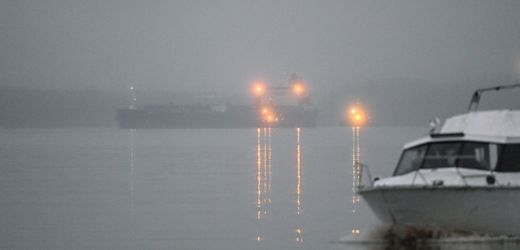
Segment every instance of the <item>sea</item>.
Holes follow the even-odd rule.
[[[356,182],[353,166],[355,157],[371,171],[362,171],[357,180],[367,186],[372,178],[391,175],[404,143],[427,134],[428,127],[367,127],[356,131],[348,127],[328,127],[323,128],[180,129],[160,130],[137,130],[112,128],[58,129],[0,129],[0,249],[176,249],[180,250],[233,249],[519,249],[520,245],[497,240],[488,242],[480,240],[418,246],[394,246],[384,241],[385,226],[381,224],[362,199],[358,201],[352,187]]]

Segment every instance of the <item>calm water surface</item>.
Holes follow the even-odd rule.
[[[315,129],[231,129],[197,130],[44,129],[0,130],[0,249],[293,249],[385,249],[387,246],[333,243],[341,239],[353,239],[352,233],[366,237],[366,232],[378,227],[378,222],[363,202],[352,205],[352,131],[347,128],[319,128]],[[360,141],[361,161],[369,165],[374,176],[389,176],[397,160],[402,144],[426,132],[426,128],[370,128],[361,130]],[[426,249],[510,249],[504,245],[479,244]]]

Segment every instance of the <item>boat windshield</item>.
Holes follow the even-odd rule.
[[[497,164],[500,148],[497,144],[492,143],[470,142],[457,142],[451,142],[429,143],[405,150],[402,155],[393,176],[405,174],[418,169],[432,169],[456,167],[471,169],[488,170],[494,170]],[[520,171],[520,165],[517,170]]]

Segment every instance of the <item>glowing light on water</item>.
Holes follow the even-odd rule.
[[[258,128],[257,131],[257,220],[261,220],[261,194],[261,183],[262,179],[261,172],[261,155],[260,128]]]
[[[256,241],[264,241],[265,239],[264,223],[268,222],[267,216],[270,216],[271,203],[272,179],[273,170],[272,161],[272,145],[271,140],[273,132],[273,128],[257,128],[256,163],[256,220],[260,229],[255,236]],[[296,156],[295,168],[296,180],[295,186],[296,214],[298,217],[302,215],[303,210],[302,191],[302,153],[301,132],[301,128],[296,128],[296,148],[295,152]],[[296,235],[294,239],[297,242],[303,242],[303,228],[298,221],[294,227]]]
[[[256,170],[257,174],[256,179],[257,183],[256,198],[256,220],[260,222],[269,214],[269,205],[271,202],[270,195],[271,189],[272,163],[271,132],[271,128],[257,128],[256,163]],[[263,241],[265,237],[258,233],[257,241]]]
[[[257,139],[256,154],[257,158],[256,160],[257,174],[256,178],[257,182],[256,199],[257,214],[256,219],[261,221],[262,215],[266,215],[268,213],[266,205],[271,202],[269,195],[271,187],[272,166],[271,165],[271,147],[270,143],[271,129],[265,128],[261,129],[257,127]]]
[[[360,139],[360,131],[361,127],[365,124],[367,120],[367,116],[365,112],[359,103],[357,103],[352,107],[350,108],[348,114],[348,118],[352,127],[352,193],[352,207],[353,205],[352,212],[354,216],[357,211],[357,205],[360,201],[360,197],[357,193],[361,184],[362,175],[361,166]],[[360,230],[355,225],[352,231],[352,235],[357,237],[360,233]]]
[[[263,131],[264,141],[263,148],[264,146],[263,153],[263,158],[264,156],[263,163],[263,173],[264,177],[263,182],[263,191],[264,195],[263,199],[264,205],[266,201],[267,185],[266,178],[267,180],[267,143],[265,143],[267,135],[267,128],[264,128]],[[267,213],[266,209],[265,211],[264,209],[264,213]]]
[[[296,213],[299,217],[302,213],[302,189],[301,158],[302,154],[301,147],[301,130],[300,128],[296,128],[296,182],[296,196],[297,208]],[[296,241],[299,242],[303,242],[303,229],[301,226],[297,226],[296,229]]]
[[[353,145],[352,160],[353,158],[352,167],[352,192],[353,190],[352,199],[353,208],[352,211],[353,215],[355,215],[357,210],[357,205],[360,201],[360,197],[357,193],[358,189],[360,185],[361,176],[360,161],[360,148],[359,141],[360,131],[360,127],[354,126],[352,128]],[[352,236],[358,236],[360,231],[355,226],[352,230]]]
[[[135,240],[136,238],[135,231],[135,211],[134,207],[135,201],[135,193],[134,189],[135,183],[135,152],[134,154],[135,148],[135,129],[130,129],[130,205],[131,221],[131,225],[132,231],[131,229],[132,240],[136,241]]]
[[[297,136],[297,183],[296,187],[297,201],[297,214],[300,215],[302,209],[301,192],[302,192],[301,188],[301,152],[300,133],[300,128],[296,128]]]
[[[352,154],[353,164],[353,170],[352,189],[355,194],[358,190],[359,185],[360,186],[361,173],[360,164],[360,148],[359,141],[360,131],[360,127],[352,127],[353,141],[353,150]],[[359,201],[359,196],[358,198],[356,194],[356,199],[353,198],[353,202],[356,203]]]
[[[303,242],[303,229],[299,227],[298,228],[297,227],[295,231],[296,233],[296,241],[299,242]]]
[[[269,195],[271,191],[272,177],[272,156],[271,137],[271,128],[268,128],[268,163],[267,161],[268,169],[268,180],[267,193],[269,193]],[[267,203],[269,204],[271,203],[270,194],[267,199]]]
[[[130,171],[131,183],[130,187],[131,195],[131,208],[133,211],[134,205],[134,178],[135,180],[134,171],[134,137],[135,129],[130,129],[131,143],[130,165]]]

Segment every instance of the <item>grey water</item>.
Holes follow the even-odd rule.
[[[354,232],[362,235],[379,226],[379,222],[362,201],[354,206],[352,202],[352,167],[353,139],[351,128],[284,129],[132,130],[110,129],[0,129],[0,249],[274,249],[387,249],[386,245],[374,245],[339,243],[340,239],[351,238]],[[389,176],[392,171],[404,143],[426,133],[426,128],[401,127],[397,128],[372,128],[360,129],[360,160],[369,166],[373,176]],[[426,249],[515,249],[503,244],[479,244],[473,245],[434,247]]]

